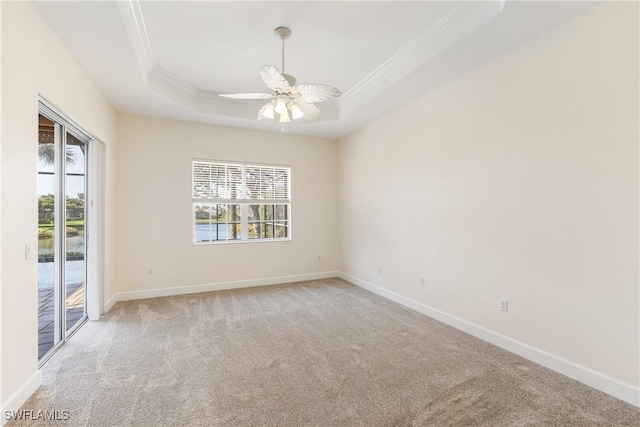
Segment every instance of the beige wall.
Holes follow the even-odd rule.
[[[608,3],[594,7],[556,29],[450,83],[343,139],[339,145],[339,210],[343,272],[633,386],[639,385],[639,290],[638,43],[638,3]],[[499,312],[499,299],[509,299],[509,313]],[[426,287],[418,286],[420,276],[426,277]]]
[[[336,142],[328,140],[277,133],[269,133],[126,115],[118,115],[118,178],[117,197],[118,215],[117,238],[119,242],[117,275],[118,291],[137,291],[314,273],[335,270],[337,266],[336,171]],[[292,169],[292,240],[288,242],[273,242],[203,245],[192,245],[191,162],[193,158],[290,165]],[[153,275],[146,274],[149,268],[153,269]]]
[[[112,160],[114,152],[115,112],[52,31],[32,4],[24,2],[2,2],[2,76],[1,191],[2,197],[1,214],[0,305],[2,358],[0,368],[0,402],[4,406],[10,397],[21,389],[37,370],[37,257],[25,260],[25,244],[30,244],[37,252],[37,150],[38,94],[44,96],[75,121],[107,144],[107,160]],[[106,177],[107,207],[105,218],[108,227],[113,226],[113,164],[108,164]],[[113,281],[110,275],[114,245],[113,237],[108,234],[106,244],[106,297],[110,297]]]

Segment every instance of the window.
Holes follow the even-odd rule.
[[[192,196],[194,227],[193,232],[193,243],[228,242],[232,241],[289,240],[291,235],[290,220],[290,168],[285,166],[256,165],[195,160],[192,163]]]

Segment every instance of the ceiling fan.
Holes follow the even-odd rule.
[[[272,99],[258,111],[258,120],[270,119],[274,121],[278,113],[280,123],[287,123],[297,119],[303,119],[309,121],[316,121],[320,119],[321,113],[315,103],[329,101],[342,95],[341,91],[333,87],[322,84],[304,84],[296,85],[296,80],[291,74],[285,74],[285,40],[291,36],[291,29],[284,27],[277,27],[274,32],[282,40],[282,72],[272,65],[265,65],[260,70],[260,75],[263,81],[274,93],[247,93],[219,94],[219,96],[232,99],[246,100],[261,99]]]

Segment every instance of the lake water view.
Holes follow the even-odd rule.
[[[195,224],[196,241],[199,242],[208,241],[223,240],[227,240],[228,232],[232,225],[222,224]],[[217,234],[215,233],[217,228]]]
[[[75,236],[70,236],[66,237],[66,248],[67,252],[77,252],[84,253],[85,244],[84,235],[84,230],[79,228],[79,234]],[[54,238],[47,238],[43,239],[38,239],[38,253],[40,254],[46,251],[52,251],[54,248]]]
[[[210,223],[199,223],[195,225],[195,241],[199,242],[218,241],[233,240],[233,228],[236,224]],[[265,227],[266,234],[262,238],[286,237],[285,223],[281,222],[274,223],[263,223],[261,227]],[[249,223],[249,239],[254,239],[258,238],[253,231],[252,225]],[[236,240],[241,240],[240,232],[238,233]],[[275,229],[276,236],[273,235]]]
[[[85,279],[85,260],[69,260],[65,262],[65,279],[66,285],[84,283]],[[38,262],[38,288],[53,288],[55,278],[54,263],[51,259],[46,262]],[[84,230],[80,228],[78,235],[66,237],[66,252],[76,252],[85,253],[85,245]],[[53,238],[38,239],[38,253],[49,252],[53,251],[55,243]]]

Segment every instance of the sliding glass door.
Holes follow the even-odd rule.
[[[39,361],[44,362],[86,319],[87,237],[85,233],[87,222],[87,212],[85,202],[87,194],[87,156],[90,138],[45,105],[41,104],[38,127],[38,266],[38,332]]]

